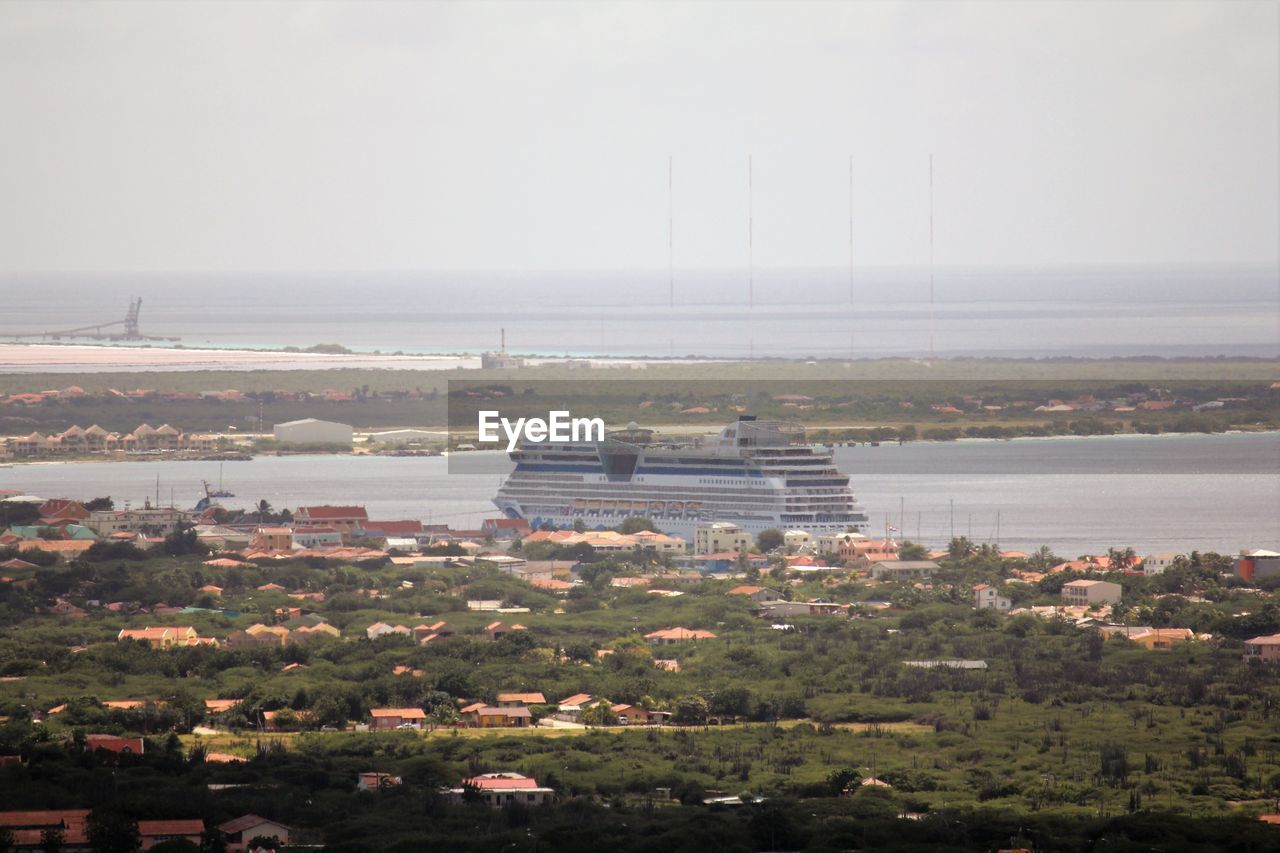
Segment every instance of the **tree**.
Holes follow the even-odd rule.
[[[719,716],[743,716],[749,713],[752,701],[752,694],[747,688],[739,687],[728,687],[713,694],[708,704],[709,713]]]
[[[673,723],[689,725],[705,725],[709,711],[708,702],[700,696],[692,695],[683,697],[676,701],[672,718]]]
[[[42,853],[61,853],[65,843],[65,834],[61,828],[50,827],[42,830],[40,837],[39,848]]]
[[[163,548],[163,552],[171,556],[180,556],[189,554],[202,555],[208,554],[210,549],[206,544],[200,541],[193,525],[182,525],[172,533],[165,537]]]
[[[449,703],[441,703],[432,707],[427,717],[429,725],[433,729],[437,726],[455,726],[459,721],[460,717],[457,708]]]
[[[108,511],[114,509],[114,503],[111,496],[95,498],[83,504],[85,509],[91,511]]]
[[[775,528],[769,528],[760,532],[757,536],[756,543],[761,552],[767,553],[780,547],[784,544],[785,538],[783,532]]]
[[[922,560],[927,559],[928,551],[926,547],[921,544],[905,541],[899,547],[898,557],[902,560]]]
[[[91,812],[87,820],[87,836],[91,846],[99,853],[134,853],[141,848],[141,838],[136,821],[127,815],[113,810],[98,808]]]
[[[1028,559],[1027,564],[1029,568],[1039,571],[1043,571],[1050,568],[1062,562],[1052,551],[1047,545],[1041,545]]]
[[[829,774],[826,781],[831,796],[839,796],[850,788],[856,788],[861,782],[861,776],[855,769],[844,767]]]
[[[592,726],[609,726],[618,725],[620,717],[613,711],[609,701],[602,700],[597,704],[583,710],[580,715],[580,722],[585,725]]]
[[[628,535],[645,531],[659,533],[656,524],[649,518],[637,516],[632,516],[624,519],[617,529],[620,533]]]
[[[1114,570],[1128,568],[1136,559],[1136,553],[1132,547],[1127,547],[1123,549],[1109,548],[1108,551],[1109,567]]]

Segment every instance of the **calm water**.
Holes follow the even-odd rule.
[[[180,336],[186,346],[272,346],[338,343],[361,351],[472,352],[496,348],[503,326],[511,350],[520,354],[829,358],[926,355],[929,348],[928,270],[924,268],[857,269],[851,291],[847,270],[756,270],[754,311],[746,308],[746,271],[676,272],[675,308],[669,307],[666,271],[580,273],[432,273],[265,276],[10,276],[1,279],[0,335],[66,329],[122,318],[130,295],[144,298],[140,328],[148,335]],[[1278,272],[1273,268],[1144,267],[1058,267],[1054,268],[938,269],[935,312],[936,350],[939,355],[1029,356],[1234,355],[1273,356],[1280,352]]]
[[[1245,435],[1133,437],[894,445],[838,449],[837,462],[854,477],[854,490],[868,510],[878,533],[891,523],[911,538],[940,545],[954,532],[983,541],[994,540],[998,523],[1000,545],[1026,550],[1046,543],[1067,557],[1116,545],[1132,545],[1140,551],[1193,549],[1232,552],[1245,548],[1280,546],[1280,435]],[[363,503],[374,518],[416,518],[470,528],[495,512],[489,501],[510,464],[502,454],[477,454],[470,461],[477,473],[448,474],[445,458],[339,457],[266,457],[222,466],[225,485],[239,496],[223,504],[248,508],[264,497],[276,507],[345,502]],[[211,462],[46,463],[0,470],[0,485],[48,497],[113,495],[119,504],[155,495],[158,474],[162,501],[190,507],[200,495],[200,479],[217,482],[220,465]]]

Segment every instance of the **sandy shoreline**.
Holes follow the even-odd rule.
[[[56,345],[0,343],[0,372],[17,373],[71,373],[215,370],[316,370],[350,368],[417,369],[446,369],[479,367],[479,357],[438,355],[380,355],[359,353],[337,354],[257,350],[212,349],[134,346]]]
[[[365,369],[422,370],[476,369],[481,367],[480,356],[470,354],[406,354],[289,352],[282,350],[76,344],[47,344],[0,342],[0,373],[76,373],[213,371]],[[529,366],[552,365],[569,361],[586,361],[595,365],[619,367],[667,364],[715,363],[715,359],[646,359],[595,356],[576,359],[546,356],[531,356],[524,359]]]

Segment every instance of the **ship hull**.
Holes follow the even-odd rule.
[[[510,454],[517,467],[504,482],[493,502],[507,517],[526,519],[533,528],[614,529],[628,518],[649,518],[661,532],[691,540],[698,525],[726,521],[755,536],[766,529],[803,530],[816,536],[868,529],[867,516],[853,496],[848,477],[837,470],[830,449],[801,443],[792,427],[747,422],[729,426],[720,434],[696,441],[658,441],[638,429],[612,434],[606,442],[523,446]]]

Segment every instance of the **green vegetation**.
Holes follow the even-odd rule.
[[[602,417],[610,424],[717,427],[743,410],[759,416],[800,419],[829,441],[874,441],[1175,431],[1184,432],[1269,428],[1280,426],[1280,397],[1270,390],[1279,363],[1266,359],[944,360],[931,363],[890,359],[849,363],[825,362],[814,365],[787,362],[652,364],[643,372],[538,367],[506,372],[471,370],[328,370],[26,375],[0,375],[0,396],[76,385],[87,395],[32,404],[0,404],[0,434],[63,430],[75,423],[119,431],[165,421],[188,431],[229,432],[250,430],[257,424],[260,405],[267,424],[309,417],[342,421],[363,429],[402,426],[441,427],[449,421],[474,428],[474,409],[493,400],[446,398],[450,389],[501,387],[504,411],[525,408],[544,416],[549,404]],[[1090,396],[1105,400],[1127,396],[1180,401],[1170,410],[1036,412],[1039,403]],[[238,388],[240,399],[193,398],[204,391]],[[142,385],[158,394],[135,399],[111,394],[110,389],[129,390]],[[1222,409],[1194,411],[1192,405],[1230,399]],[[778,400],[788,394],[812,398],[810,402]],[[334,400],[327,390],[351,397]]]
[[[988,849],[1018,836],[1042,849],[1081,849],[1103,838],[1159,846],[1172,829],[1211,850],[1215,831],[1262,850],[1272,830],[1248,819],[1280,794],[1280,668],[1242,664],[1239,639],[1280,630],[1275,590],[1251,594],[1223,572],[1223,557],[1195,554],[1157,577],[1110,575],[1124,586],[1125,616],[1131,623],[1187,626],[1216,636],[1158,652],[1061,622],[971,610],[972,583],[997,583],[1019,603],[1055,603],[1065,576],[1013,584],[1011,569],[1041,567],[1058,559],[1046,551],[1014,565],[961,538],[928,588],[844,578],[786,586],[791,598],[851,601],[859,618],[794,617],[791,631],[770,630],[726,579],[682,584],[674,599],[610,586],[609,578],[636,571],[627,556],[593,560],[567,598],[558,598],[486,566],[428,569],[306,560],[234,569],[206,567],[179,536],[166,545],[179,556],[97,554],[68,566],[42,568],[0,585],[0,753],[22,754],[25,765],[0,768],[0,786],[12,808],[82,804],[148,817],[202,816],[213,824],[247,811],[265,812],[338,850],[419,850],[425,839],[459,849],[495,849],[521,839],[532,848],[645,850],[715,842],[717,849],[835,848],[914,849],[945,840],[957,849]],[[672,712],[675,726],[663,730],[602,728],[463,733],[449,727],[463,701],[494,701],[501,691],[541,691],[552,701],[577,692]],[[114,637],[122,626],[189,623],[203,636],[221,637],[299,604],[343,630],[343,637],[278,648],[153,650]],[[507,770],[533,775],[560,794],[554,807],[500,811],[443,805],[435,790],[474,773]],[[434,732],[365,733],[337,731],[385,706],[427,709]],[[76,743],[85,732],[141,733],[152,739],[143,758],[83,756]],[[458,634],[421,647],[397,635],[368,642],[362,629],[376,621],[410,626],[445,618]],[[486,643],[479,631],[495,615],[464,610],[464,598],[501,599],[530,611],[502,618],[529,628]],[[676,624],[713,630],[718,638],[653,650],[640,635]],[[405,785],[376,795],[355,792],[355,774],[368,769],[401,775]],[[987,669],[915,668],[904,660],[984,659]],[[748,792],[765,801],[711,810],[685,805]],[[37,613],[58,599],[87,609],[82,620]],[[260,732],[263,711],[280,711],[275,724],[306,730],[297,735]],[[322,603],[256,589],[268,583],[324,596]],[[206,697],[239,700],[216,721],[203,708]],[[192,610],[164,618],[139,612],[160,602]],[[242,754],[247,764],[205,763],[210,751]],[[191,736],[192,727],[213,722],[227,733]],[[654,657],[679,659],[679,673],[654,666]],[[608,727],[614,716],[606,708],[586,721]],[[150,700],[132,709],[101,704],[123,699]],[[68,708],[37,723],[31,718],[63,702]],[[888,612],[862,606],[873,599],[893,602]],[[224,588],[220,599],[200,590],[207,583]],[[923,820],[899,821],[903,812],[927,814]]]

